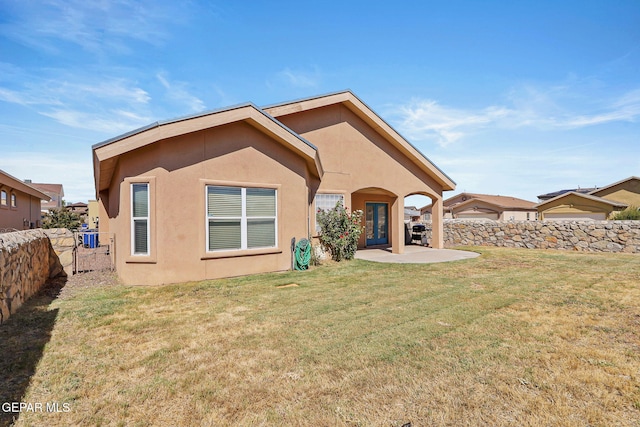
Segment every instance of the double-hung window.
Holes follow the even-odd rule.
[[[249,249],[277,247],[277,225],[276,190],[267,188],[250,188],[208,185],[206,189],[207,229],[207,250],[212,251]]]
[[[132,255],[150,255],[150,241],[149,192],[149,183],[131,183],[131,210],[132,214],[131,227],[131,247]]]

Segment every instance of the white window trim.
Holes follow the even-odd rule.
[[[131,256],[139,257],[140,256],[149,256],[151,248],[151,234],[150,219],[151,215],[150,192],[150,182],[130,182],[130,197],[131,219],[130,229],[131,239]],[[133,189],[134,185],[147,185],[147,217],[135,217],[134,215],[133,197],[134,193]],[[135,220],[146,220],[147,236],[147,252],[143,253],[135,253]]]
[[[270,187],[240,187],[231,185],[217,184],[206,184],[204,187],[205,207],[205,253],[216,253],[265,249],[278,248],[278,189]],[[241,216],[225,217],[210,217],[208,213],[208,187],[232,187],[241,189]],[[209,221],[212,219],[230,219],[235,220],[240,219],[241,241],[241,247],[233,249],[229,248],[210,250],[210,238]],[[248,217],[246,214],[246,192],[247,188],[261,188],[274,190],[275,206],[275,216]],[[274,219],[274,245],[261,247],[248,247],[248,241],[247,224],[249,219]]]

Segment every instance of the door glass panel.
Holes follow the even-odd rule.
[[[366,208],[366,239],[373,239],[374,237],[374,206],[367,203]]]
[[[377,239],[387,239],[387,221],[386,216],[387,212],[386,205],[378,204],[377,207],[378,214],[377,217],[378,219],[377,224],[378,228],[378,232]]]

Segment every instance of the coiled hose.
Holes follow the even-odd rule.
[[[311,245],[308,239],[303,238],[296,244],[295,251],[295,257],[294,270],[306,270],[309,268],[309,264],[311,257]]]

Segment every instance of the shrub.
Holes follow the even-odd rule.
[[[61,209],[52,209],[47,213],[44,216],[42,228],[60,228],[75,229],[81,226],[81,217],[77,213],[71,212],[63,208]]]
[[[320,242],[324,248],[330,252],[333,260],[340,261],[343,259],[349,260],[353,258],[357,249],[357,242],[363,230],[361,223],[363,213],[360,209],[350,213],[343,206],[340,200],[333,209],[327,210],[319,210],[317,218],[320,228]]]
[[[640,220],[640,208],[633,206],[629,206],[629,207],[622,211],[615,214],[612,218],[614,220]]]

